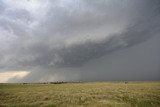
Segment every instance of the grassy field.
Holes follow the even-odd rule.
[[[41,106],[46,107],[160,107],[160,82],[129,82],[126,84],[123,82],[94,82],[92,83],[76,83],[54,84],[0,84],[0,107],[37,107]]]

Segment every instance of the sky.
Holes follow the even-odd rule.
[[[16,83],[17,82],[41,82],[64,81],[105,81],[146,80],[160,80],[160,4],[160,0],[13,0],[0,0],[0,82]]]

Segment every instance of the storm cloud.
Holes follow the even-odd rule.
[[[17,82],[26,82],[49,81],[90,81],[113,80],[159,80],[160,70],[160,50],[158,47],[160,44],[160,0],[98,0],[100,1],[94,0],[45,0],[40,1],[36,0],[18,0],[14,1],[8,0],[1,0],[0,3],[0,72],[25,71],[31,72],[27,76],[20,79],[16,78],[11,78],[8,82],[12,81]]]

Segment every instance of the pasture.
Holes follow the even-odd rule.
[[[99,82],[77,83],[72,83],[50,84],[52,83],[46,84],[39,84],[35,83],[29,84],[0,84],[0,107],[160,107],[160,82],[156,81],[158,82],[127,82],[129,83],[121,82]]]

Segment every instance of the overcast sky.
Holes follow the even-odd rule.
[[[34,82],[57,81],[90,81],[123,80],[160,80],[160,0],[0,0],[0,82]]]

